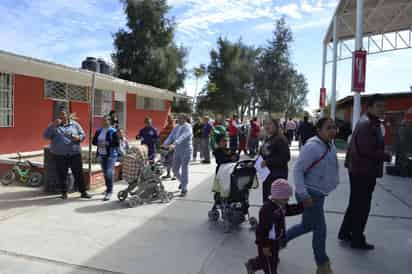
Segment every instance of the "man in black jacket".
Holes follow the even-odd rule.
[[[391,161],[391,155],[385,152],[384,138],[379,117],[383,116],[385,107],[384,100],[378,94],[368,100],[368,112],[358,121],[347,150],[345,165],[348,169],[350,181],[350,197],[349,202],[339,234],[338,238],[343,241],[351,242],[351,247],[356,249],[369,250],[375,249],[373,245],[367,243],[364,233],[370,211],[372,196],[376,183],[376,179],[383,176],[383,161]]]

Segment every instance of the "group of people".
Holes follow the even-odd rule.
[[[316,130],[313,137],[313,128],[306,116],[299,126],[303,146],[293,169],[296,197],[298,204],[289,206],[288,202],[293,192],[287,180],[289,176],[288,164],[291,158],[288,138],[284,135],[279,121],[268,117],[263,122],[264,139],[258,150],[261,129],[257,117],[251,120],[244,134],[240,121],[236,116],[226,120],[219,116],[213,123],[207,116],[197,120],[192,124],[189,117],[179,113],[175,126],[175,120],[170,116],[166,126],[158,133],[150,118],[145,118],[145,127],[139,131],[137,138],[148,147],[149,159],[154,160],[158,144],[171,152],[169,170],[166,176],[170,177],[170,167],[180,183],[181,196],[187,195],[189,179],[189,165],[191,158],[196,159],[199,151],[205,165],[210,163],[210,151],[214,153],[218,169],[220,165],[229,162],[238,161],[240,152],[244,151],[244,145],[248,144],[249,156],[259,155],[262,159],[262,168],[268,168],[269,174],[262,184],[262,199],[264,204],[259,213],[259,222],[256,232],[256,243],[258,247],[258,257],[248,260],[246,267],[249,274],[262,270],[266,273],[277,273],[278,258],[279,251],[291,241],[306,233],[313,232],[312,245],[318,274],[333,274],[326,250],[326,222],[324,208],[325,199],[339,184],[339,166],[334,141],[337,132],[335,122],[329,118],[320,118],[315,125]],[[373,245],[368,243],[364,233],[371,205],[372,194],[378,178],[383,174],[383,161],[389,161],[391,156],[385,152],[379,117],[384,107],[380,98],[376,96],[370,98],[367,112],[358,123],[350,141],[346,157],[345,165],[348,169],[351,189],[349,203],[338,237],[341,241],[348,242],[352,248],[366,250],[374,249]],[[81,149],[80,144],[85,138],[85,133],[79,124],[69,119],[68,113],[63,110],[58,118],[47,127],[43,136],[51,141],[50,151],[55,155],[58,179],[63,185],[62,199],[67,199],[66,177],[68,168],[71,169],[82,198],[91,198],[86,191],[82,170]],[[107,189],[103,200],[109,200],[113,190],[114,163],[122,154],[127,144],[127,140],[120,129],[113,124],[113,119],[107,115],[103,120],[102,127],[96,131],[93,140],[103,170]],[[301,223],[286,229],[285,216],[302,214]]]
[[[287,163],[290,158],[288,147],[288,140],[279,132],[277,123],[270,120],[265,121],[266,138],[260,152],[264,160],[261,166],[267,166],[271,172],[262,185],[264,204],[259,213],[259,221],[256,233],[256,242],[258,249],[258,256],[247,261],[245,265],[249,274],[262,270],[266,273],[277,273],[277,268],[279,261],[279,251],[286,247],[287,243],[309,232],[313,232],[312,246],[317,267],[317,274],[333,274],[329,257],[326,251],[327,228],[324,209],[325,198],[339,185],[339,166],[334,141],[337,131],[334,121],[329,118],[320,118],[316,124],[316,135],[305,142],[293,169],[293,174],[295,186],[295,194],[298,204],[289,206],[288,202],[293,192],[287,181],[288,174]],[[350,182],[350,194],[349,203],[338,236],[339,240],[350,244],[351,248],[362,250],[374,250],[374,246],[366,241],[365,230],[371,206],[372,195],[376,184],[376,179],[383,176],[383,162],[391,160],[391,155],[385,152],[382,130],[380,124],[379,117],[383,114],[384,102],[378,95],[369,99],[367,112],[360,120],[356,126],[348,147],[345,164],[348,170]],[[297,215],[302,214],[301,222],[287,229],[285,223],[285,216]]]
[[[291,145],[293,140],[296,139],[299,143],[299,147],[302,147],[306,142],[308,140],[315,135],[316,135],[316,129],[314,125],[309,120],[309,118],[306,114],[303,119],[304,120],[296,121],[291,118],[283,123],[283,128],[286,136],[288,140],[289,145]]]

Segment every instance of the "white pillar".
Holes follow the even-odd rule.
[[[321,84],[321,88],[325,88],[326,71],[327,57],[327,44],[325,41],[323,44],[322,62],[322,75]],[[320,114],[321,118],[324,117],[324,108],[322,108]]]
[[[333,55],[332,76],[332,80],[331,95],[330,116],[333,119],[335,119],[336,113],[336,92],[337,72],[337,57],[338,51],[337,46],[338,48],[337,29],[337,15],[334,15],[333,22]]]
[[[97,73],[93,72],[91,82],[91,86],[89,98],[90,98],[89,107],[89,129],[88,133],[89,135],[89,139],[88,164],[89,182],[91,185],[92,175],[92,142],[93,130],[94,110],[94,104],[95,90],[96,78],[96,74]]]
[[[363,15],[364,1],[362,0],[357,0],[356,9],[356,29],[355,46],[355,50],[362,50],[363,46]],[[360,117],[361,111],[361,96],[359,92],[355,92],[354,96],[353,106],[352,125],[352,129],[354,129]]]

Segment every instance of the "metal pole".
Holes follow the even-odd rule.
[[[94,108],[94,103],[95,87],[96,75],[93,71],[92,78],[90,94],[90,102],[89,107],[90,105],[89,112],[89,139],[88,162],[88,166],[89,184],[91,184],[92,176],[92,144],[93,128]]]
[[[325,41],[323,44],[322,62],[322,73],[321,88],[325,88],[326,74],[327,55],[327,44]],[[322,108],[320,114],[321,118],[324,117],[324,108]]]
[[[355,50],[362,50],[363,45],[362,41],[363,37],[363,15],[364,1],[362,0],[357,0],[356,9],[356,29],[355,46]],[[361,96],[359,92],[355,92],[354,96],[353,106],[352,125],[352,129],[354,129],[360,117],[361,111]]]
[[[337,15],[334,15],[333,22],[333,55],[332,76],[332,80],[331,95],[330,116],[333,119],[335,119],[336,113],[336,97],[337,67],[337,56],[338,50],[337,29]]]

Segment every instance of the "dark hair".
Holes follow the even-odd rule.
[[[380,94],[377,94],[373,95],[368,98],[367,99],[367,105],[368,107],[372,107],[376,102],[380,102],[384,101],[384,97]]]
[[[303,117],[305,122],[308,122],[309,118],[308,116],[305,116]]]
[[[252,121],[257,121],[259,119],[257,117],[253,117]]]
[[[325,117],[321,118],[317,121],[316,126],[315,126],[318,131],[322,129],[326,122],[330,121],[333,122],[333,119],[329,117]]]

